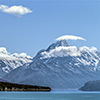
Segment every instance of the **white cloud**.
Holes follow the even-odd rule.
[[[84,47],[80,47],[80,51],[88,51],[93,52],[97,51],[97,48],[95,47],[90,47],[90,48],[86,46],[82,46]]]
[[[59,47],[55,47],[57,48],[53,49],[48,52],[45,51],[43,52],[42,53],[43,58],[58,57],[62,57],[70,55],[71,56],[80,56],[80,52],[78,50],[76,46],[69,46],[67,47],[61,46]]]
[[[11,7],[4,5],[0,5],[0,10],[3,12],[17,16],[26,15],[24,14],[33,13],[31,12],[33,11],[28,8],[21,6],[22,5],[16,6],[11,6]]]
[[[21,54],[16,53],[12,54],[11,53],[7,51],[5,47],[0,47],[0,60],[20,60],[24,62],[28,62],[32,60],[29,60],[33,58],[31,57],[25,53],[19,53]]]
[[[56,48],[51,50],[48,52],[45,51],[40,54],[42,55],[41,59],[44,58],[42,59],[46,58],[55,57],[59,57],[72,56],[81,56],[82,52],[86,52],[84,51],[89,52],[96,54],[95,53],[96,50],[97,52],[97,48],[93,47],[90,47],[90,48],[86,46],[85,46],[78,48],[75,46],[67,46],[69,47],[59,46],[61,47],[56,47]]]
[[[65,35],[63,36],[62,36],[56,39],[57,41],[64,40],[87,40],[83,38],[78,36],[69,35]]]
[[[5,47],[0,47],[0,55],[1,53],[5,54],[9,54],[6,49]]]
[[[23,53],[17,54],[19,53],[15,53],[11,55],[18,58],[33,58],[29,56],[25,53]]]

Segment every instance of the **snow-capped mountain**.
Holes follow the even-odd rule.
[[[46,50],[42,50],[37,53],[37,54],[33,59],[32,63],[31,63],[27,66],[23,66],[18,68],[14,70],[4,77],[6,79],[10,81],[11,82],[16,82],[20,83],[36,85],[47,86],[51,87],[53,89],[73,89],[81,87],[84,83],[91,80],[95,80],[100,79],[99,74],[100,76],[100,54],[95,47],[91,47],[91,48],[85,46],[78,48],[76,46],[72,46],[68,43],[66,39],[61,39],[54,43],[47,48]]]
[[[7,48],[1,47],[0,48],[0,78],[1,78],[7,73],[8,73],[14,69],[16,69],[18,67],[31,62],[32,60],[32,58],[24,53],[18,54],[17,53],[11,54],[5,49]]]

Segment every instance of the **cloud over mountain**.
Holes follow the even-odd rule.
[[[9,53],[5,47],[0,47],[0,60],[20,60],[24,59],[24,62],[26,58],[31,59],[33,57],[31,57],[25,53],[19,53],[21,54],[16,53],[12,54],[10,52]]]
[[[32,62],[32,57],[31,57],[25,53],[13,53],[13,54],[7,51],[8,50],[4,47],[0,47],[0,78],[1,78],[6,74],[10,72],[18,67],[25,65],[23,64],[27,65]]]
[[[17,6],[15,5],[10,7],[6,5],[0,5],[0,10],[5,13],[11,14],[15,16],[20,16],[30,13],[32,13],[32,9],[31,11],[29,8],[21,6],[22,5]]]
[[[59,41],[62,40],[85,40],[83,41],[87,40],[83,38],[78,36],[69,35],[65,35],[60,37],[59,37],[55,40]]]
[[[41,59],[49,58],[54,57],[62,57],[69,56],[73,56],[78,57],[76,56],[81,56],[82,52],[86,51],[91,52],[93,53],[97,51],[97,48],[93,47],[90,47],[90,48],[86,46],[85,46],[78,48],[75,46],[69,46],[67,47],[63,46],[59,46],[61,47],[56,47],[56,48],[49,51],[50,52],[45,51],[40,54],[42,55]]]

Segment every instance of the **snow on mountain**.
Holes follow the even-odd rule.
[[[29,63],[33,60],[31,60],[32,58],[25,53],[16,54],[18,53],[11,54],[5,49],[7,48],[1,47],[0,48],[0,75],[1,79],[6,73],[8,73],[14,69],[18,67],[23,65],[24,64]]]
[[[92,80],[96,80],[100,79],[99,74],[100,76],[100,54],[95,47],[91,47],[91,48],[85,46],[78,48],[75,46],[73,46],[69,45],[66,39],[62,39],[51,45],[45,50],[43,50],[39,51],[35,57],[33,59],[32,64],[31,62],[28,66],[24,66],[17,68],[5,76],[4,79],[6,79],[10,81],[11,82],[16,82],[20,83],[36,85],[47,86],[51,87],[53,89],[73,89],[81,87],[85,82]]]

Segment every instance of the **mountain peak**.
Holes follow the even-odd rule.
[[[66,41],[68,40],[61,40],[57,41],[57,42],[52,44],[48,47],[46,51],[50,51],[52,49],[56,49],[54,48],[62,46],[67,47],[71,45]]]

